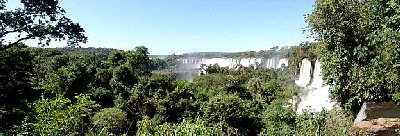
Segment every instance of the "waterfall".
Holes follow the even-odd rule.
[[[298,105],[296,112],[297,114],[301,114],[304,110],[308,110],[314,112],[319,112],[323,110],[321,109],[331,110],[333,107],[335,103],[331,101],[330,97],[329,96],[329,90],[330,86],[326,85],[323,85],[322,71],[321,64],[318,60],[316,61],[313,75],[313,79],[311,85],[307,86],[310,80],[311,66],[311,64],[309,60],[305,59],[303,59],[300,70],[300,74],[299,78],[296,82],[299,86],[303,87],[301,91],[300,96],[301,101]]]
[[[294,82],[302,88],[299,96],[301,100],[297,107],[296,113],[301,114],[304,109],[312,111],[319,112],[324,108],[328,110],[332,109],[334,104],[329,97],[329,90],[330,86],[324,85],[323,82],[321,63],[317,60],[315,64],[313,75],[311,75],[312,66],[311,65],[311,61],[307,59],[303,59],[300,64],[300,68],[299,79]],[[235,68],[239,65],[247,67],[251,65],[257,66],[258,64],[263,67],[268,68],[281,68],[282,65],[288,66],[288,59],[284,58],[267,58],[269,59],[261,58],[244,58],[240,59],[232,58],[186,58],[178,60],[181,68],[188,68],[195,69],[200,68],[201,64],[210,65],[217,64],[222,67]],[[311,76],[313,77],[311,82]]]
[[[356,117],[354,121],[354,125],[359,123],[365,119],[367,118],[367,116],[365,112],[365,111],[367,107],[367,103],[363,103],[363,104]]]
[[[202,64],[207,65],[205,66],[218,64],[221,67],[226,67],[232,69],[238,68],[239,65],[246,67],[251,67],[249,66],[253,65],[255,69],[261,67],[273,69],[277,69],[281,68],[282,65],[288,66],[288,59],[284,58],[268,58],[268,59],[260,57],[258,58],[241,58],[243,59],[231,58],[222,57],[220,58],[185,58],[177,59],[178,64],[176,66],[175,72],[181,72],[176,75],[180,75],[182,79],[191,81],[194,77],[200,73],[201,73],[200,69]],[[206,71],[202,71],[203,74]],[[198,71],[193,71],[193,70],[197,70]],[[193,72],[190,74],[188,73]],[[182,73],[185,72],[187,73]]]
[[[282,65],[288,66],[288,59],[284,58],[278,59],[280,58],[269,58],[260,62],[265,64],[266,65],[262,65],[266,68],[272,68],[277,69],[282,68]]]
[[[193,69],[196,68],[200,68],[202,63],[203,64],[207,65],[212,65],[217,64],[222,67],[235,68],[239,65],[241,65],[245,67],[248,67],[252,65],[256,68],[259,67],[280,69],[282,65],[288,66],[288,59],[284,58],[278,59],[280,58],[267,58],[269,59],[261,58],[244,58],[240,59],[232,58],[184,58],[182,59],[178,59],[179,66],[177,67],[182,68],[189,68]]]
[[[209,59],[203,59],[205,60],[201,63],[204,64],[208,66],[209,65],[213,65],[217,64],[221,67],[224,67],[233,68],[237,65],[237,61],[233,60],[235,59],[227,58],[213,58]]]
[[[288,59],[284,58],[283,58],[281,59],[280,59],[278,64],[277,67],[277,68],[281,68],[283,64],[284,65],[287,67],[289,63]]]
[[[301,87],[306,87],[309,83],[311,76],[310,78],[311,72],[311,62],[307,59],[303,59],[301,63],[300,71],[300,75],[298,80],[294,82]]]
[[[254,68],[256,68],[258,64],[262,63],[263,59],[261,58],[242,58],[244,59],[240,59],[240,63],[239,64],[245,67],[248,67],[252,65],[256,67]]]
[[[322,87],[323,83],[322,72],[321,63],[317,60],[315,63],[313,78],[312,82],[311,87],[316,87],[314,88]]]
[[[275,68],[275,59],[271,58],[269,59],[267,59],[266,66],[266,68]]]

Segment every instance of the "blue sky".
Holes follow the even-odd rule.
[[[116,0],[111,2],[104,0],[61,0],[61,6],[67,11],[67,15],[75,22],[79,22],[85,30],[89,40],[88,44],[81,45],[84,47],[104,47],[131,50],[136,46],[142,45],[148,47],[151,54],[166,54],[192,52],[202,52],[211,51],[232,52],[268,49],[273,46],[296,45],[304,41],[311,40],[306,38],[308,34],[303,34],[303,29],[307,26],[304,20],[304,14],[310,13],[315,0]],[[52,46],[61,46],[63,43],[52,43]]]

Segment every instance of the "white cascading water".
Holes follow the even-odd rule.
[[[276,60],[272,58],[273,59],[267,59],[266,64],[266,68],[275,68]]]
[[[310,86],[315,88],[322,87],[323,85],[322,69],[322,67],[321,63],[317,60],[316,59],[314,70],[313,78],[312,82]]]
[[[301,100],[297,107],[296,113],[301,114],[303,110],[307,110],[315,112],[320,112],[324,107],[327,111],[333,108],[334,104],[329,97],[329,86],[323,85],[323,82],[321,64],[317,59],[314,70],[313,79],[310,85],[311,76],[311,72],[312,68],[311,63],[308,59],[303,59],[300,68],[299,79],[294,82],[303,89],[300,94]],[[269,68],[281,68],[282,65],[288,66],[288,59],[284,58],[279,59],[275,58],[264,59],[262,58],[245,58],[241,59],[227,58],[204,58],[200,59],[196,58],[187,58],[183,59],[180,59],[181,67],[188,68],[200,68],[202,64],[208,65],[212,65],[217,64],[222,67],[235,68],[239,65],[247,67],[251,65],[257,66],[259,64],[263,64],[262,67]]]
[[[354,125],[355,125],[359,123],[365,119],[367,118],[367,116],[365,112],[365,111],[367,107],[367,103],[363,103],[363,104],[354,121]]]
[[[245,58],[241,59],[227,58],[204,58],[200,59],[196,58],[186,58],[184,59],[179,59],[180,65],[181,63],[180,67],[185,68],[200,68],[202,63],[203,64],[208,65],[212,65],[217,64],[222,67],[235,68],[240,65],[246,67],[248,67],[252,65],[257,67],[258,66],[259,66],[267,68],[281,68],[282,65],[288,66],[288,59],[284,58],[280,59],[270,58],[271,59],[257,58]],[[261,64],[266,64],[264,65],[259,65]]]
[[[309,84],[312,66],[311,68],[311,62],[307,59],[303,59],[301,63],[300,70],[299,79],[294,82],[301,87],[305,87]]]
[[[233,68],[237,65],[234,65],[238,62],[236,60],[227,58],[213,58],[209,59],[203,59],[203,61],[199,65],[203,64],[208,65],[212,65],[217,64],[222,67],[226,67]]]
[[[303,110],[307,110],[313,112],[319,112],[323,110],[323,109],[330,110],[332,109],[335,103],[331,101],[331,100],[329,96],[329,87],[331,86],[323,85],[322,71],[321,64],[318,60],[316,61],[313,75],[313,79],[311,85],[308,85],[310,80],[311,68],[311,63],[308,59],[303,59],[301,64],[299,80],[296,81],[296,84],[303,88],[301,94],[300,92],[300,97],[301,101],[298,105],[296,112],[298,114],[302,114]]]
[[[288,66],[289,62],[288,59],[284,58],[283,58],[279,60],[277,67],[278,69],[282,67],[282,64],[285,64],[283,65]]]
[[[249,67],[251,65],[256,66],[261,63],[262,63],[262,58],[242,58],[244,59],[240,59],[240,65],[244,66],[245,67]]]
[[[203,74],[207,73],[204,70],[200,69],[202,64],[207,65],[205,66],[218,64],[221,67],[226,67],[231,69],[238,68],[238,66],[242,66],[247,67],[253,65],[255,69],[259,67],[270,68],[278,69],[282,67],[282,65],[288,66],[288,62],[287,59],[283,58],[284,59],[272,58],[267,59],[261,58],[245,58],[241,59],[229,58],[186,58],[182,59],[178,59],[178,63],[176,72],[178,76],[179,79],[187,80],[188,81],[192,81],[196,75],[203,73]],[[199,69],[200,71],[194,73],[189,71],[191,70],[189,69]]]

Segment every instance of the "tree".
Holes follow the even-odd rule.
[[[117,87],[122,87],[122,88],[126,87],[130,88],[132,87],[140,81],[147,79],[151,74],[150,70],[149,69],[151,65],[150,58],[149,60],[148,54],[148,50],[146,47],[140,46],[135,48],[135,49],[136,50],[124,52],[126,51],[112,51],[108,57],[107,63],[109,64],[113,73],[113,77],[111,80],[114,82],[112,86]]]
[[[70,99],[65,98],[61,97],[54,99],[47,99],[39,100],[33,103],[33,107],[36,113],[35,117],[37,121],[33,125],[35,135],[82,135],[88,132],[87,128],[88,124],[84,122],[87,118],[93,114],[93,110],[98,108],[98,105],[95,105],[93,101],[91,101],[88,95],[80,95],[75,97],[77,99],[77,103],[72,103]]]
[[[212,126],[208,126],[206,121],[201,120],[197,119],[199,120],[192,121],[188,119],[186,119],[181,122],[177,124],[163,123],[165,124],[159,125],[158,125],[150,120],[149,121],[148,117],[137,123],[139,129],[136,133],[137,136],[145,136],[152,135],[156,136],[169,135],[187,135],[191,136],[196,135],[206,136],[223,135],[238,135],[235,129],[229,128],[225,130],[222,122],[217,124],[213,124]]]
[[[129,62],[130,66],[134,68],[135,70],[135,75],[140,79],[144,79],[148,78],[151,74],[149,69],[151,65],[150,63],[151,63],[148,55],[149,53],[147,48],[143,46],[137,46],[139,47],[134,47],[136,48],[132,51],[131,52],[133,55],[133,60],[132,58]]]
[[[318,58],[319,51],[318,48],[318,43],[314,42],[304,42],[300,44],[298,45],[300,46],[295,46],[290,48],[288,56],[290,61],[289,63],[290,63],[289,65],[292,71],[292,73],[299,73],[300,69],[299,63],[305,58],[310,60],[312,64],[312,68],[313,67],[315,62]]]
[[[0,100],[0,118],[1,122],[5,122],[0,125],[0,131],[9,131],[12,125],[20,125],[28,110],[27,104],[37,98],[36,92],[33,91],[32,84],[30,80],[32,75],[32,56],[29,52],[21,47],[20,43],[29,39],[39,39],[39,45],[48,45],[53,40],[59,40],[59,41],[67,39],[69,45],[76,45],[79,43],[85,43],[87,40],[83,30],[78,23],[75,23],[65,16],[65,12],[58,4],[58,0],[20,0],[24,7],[11,10],[6,9],[7,0],[0,0],[0,53],[2,60],[0,60]],[[15,41],[9,41],[6,43],[7,38],[12,36],[14,36]],[[37,81],[32,83],[36,85]]]
[[[257,110],[251,103],[251,101],[246,100],[242,100],[239,96],[232,94],[226,94],[224,95],[218,95],[213,97],[207,102],[201,105],[201,108],[203,113],[203,117],[208,119],[209,122],[223,122],[232,127],[237,129],[239,134],[244,135],[256,135],[260,132],[263,125],[260,121],[261,120],[258,116],[260,111]]]
[[[95,127],[101,130],[101,129],[105,129],[106,132],[119,135],[127,131],[125,128],[128,128],[127,116],[125,112],[120,109],[116,108],[105,108],[95,114],[92,119],[92,124],[96,126]]]
[[[4,50],[0,50],[0,114],[0,133],[5,130],[10,130],[13,125],[17,125],[21,124],[24,118],[27,114],[29,112],[28,103],[38,99],[40,93],[33,89],[33,87],[31,84],[30,79],[32,72],[32,62],[31,62],[33,58],[25,47],[24,45],[19,45]]]
[[[47,75],[47,79],[41,82],[42,88],[46,90],[46,95],[50,94],[52,96],[58,95],[63,96],[70,99],[74,97],[77,94],[85,93],[89,91],[91,86],[94,81],[96,73],[96,64],[100,62],[95,58],[93,56],[77,54],[73,54],[69,55],[64,55],[60,57],[65,58],[67,60],[62,59],[66,65],[64,67],[63,65],[59,66],[55,65],[55,67],[60,67]]]
[[[16,41],[10,41],[9,45],[13,45],[24,41],[30,39],[36,39],[36,38],[40,40],[39,45],[48,45],[53,40],[59,41],[67,39],[69,45],[78,45],[78,43],[84,43],[87,41],[87,37],[84,35],[84,31],[78,23],[75,23],[65,16],[65,10],[59,6],[59,0],[20,0],[24,7],[11,10],[6,9],[7,0],[0,0],[0,45],[5,45],[6,39],[5,37],[9,35],[16,35]]]
[[[328,84],[333,85],[332,96],[345,107],[349,108],[356,111],[364,101],[390,101],[393,94],[399,93],[400,83],[400,70],[398,66],[400,57],[400,23],[400,3],[395,0],[372,0],[368,1],[350,0],[317,0],[314,9],[311,14],[306,17],[309,24],[310,31],[313,35],[320,43],[321,49],[320,48],[323,70],[323,74]],[[394,100],[400,100],[395,97]]]

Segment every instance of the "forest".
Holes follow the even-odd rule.
[[[170,55],[163,59],[155,59],[150,57],[148,48],[139,45],[129,50],[120,50],[108,48],[80,48],[80,44],[87,42],[84,27],[68,18],[57,0],[21,0],[23,7],[15,9],[6,9],[7,0],[0,0],[0,135],[84,135],[88,136],[125,135],[145,136],[150,135],[251,135],[371,135],[366,132],[361,134],[353,129],[353,120],[363,102],[372,101],[376,102],[391,101],[400,105],[400,2],[395,0],[372,0],[368,1],[350,0],[317,0],[311,13],[305,16],[305,20],[308,24],[308,29],[316,42],[305,42],[295,46],[280,48],[276,46],[268,50],[233,53],[198,53],[178,55]],[[299,64],[304,58],[321,61],[325,84],[331,85],[330,97],[339,104],[330,111],[296,113],[294,108],[287,103],[302,91],[295,83],[300,68]],[[260,56],[267,57],[278,55],[289,58],[289,65],[279,69],[244,67],[233,69],[211,65],[205,69],[207,74],[199,74],[192,82],[176,79],[176,73],[168,70],[174,65],[175,58],[183,57],[209,57],[213,56],[243,58]],[[53,41],[66,40],[70,46],[63,48],[45,48]],[[23,42],[28,39],[39,39],[39,47],[29,47]],[[9,42],[6,37],[14,34],[17,40]]]

